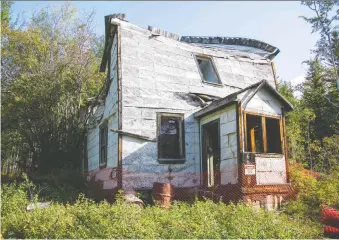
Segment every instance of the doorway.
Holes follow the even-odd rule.
[[[220,186],[220,127],[219,129],[220,123],[219,119],[213,121],[206,124],[202,125],[202,149],[203,147],[202,156],[202,169],[203,187],[215,187]]]

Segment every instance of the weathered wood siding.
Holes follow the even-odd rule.
[[[230,184],[228,183],[234,184],[238,182],[238,165],[237,156],[238,152],[237,143],[236,110],[236,104],[226,108],[218,111],[212,114],[206,116],[201,119],[201,126],[209,122],[219,119],[220,121],[220,159],[221,185]],[[201,137],[201,144],[202,142],[202,135]],[[202,132],[202,129],[199,131]]]
[[[99,167],[99,128],[102,123],[106,120],[108,120],[108,129],[112,128],[117,130],[118,126],[118,114],[117,112],[118,108],[117,75],[117,35],[113,41],[111,52],[110,71],[110,77],[111,81],[104,105],[102,118],[95,128],[88,131],[87,145],[88,153],[88,167],[91,174],[94,175],[96,180],[100,180],[104,182],[104,189],[115,188],[118,181],[110,179],[111,169],[118,166],[118,134],[108,130],[108,137],[107,160],[107,168],[100,170]]]
[[[168,183],[168,168],[172,169],[172,183],[177,187],[188,187],[200,185],[200,170],[201,158],[199,134],[199,122],[193,118],[193,113],[201,108],[186,95],[190,92],[207,94],[224,97],[240,89],[264,79],[268,81],[275,87],[274,78],[270,62],[264,59],[253,59],[234,55],[230,52],[216,51],[173,40],[162,36],[152,36],[150,31],[120,20],[121,32],[122,97],[122,130],[139,134],[152,138],[156,138],[156,112],[185,113],[185,146],[186,160],[184,164],[160,164],[157,159],[157,143],[149,142],[124,136],[122,142],[123,188],[151,188],[154,181]],[[235,108],[232,112],[234,127],[223,140],[222,153],[224,157],[222,161],[222,170],[225,174],[222,179],[223,184],[237,182],[236,159],[236,139]],[[205,54],[213,56],[215,64],[223,85],[218,86],[202,82],[193,54]]]

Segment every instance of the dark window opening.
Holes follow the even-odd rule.
[[[262,132],[262,121],[260,116],[251,115],[247,115],[247,120],[246,118],[247,126],[247,151],[250,152],[264,152],[264,146]]]
[[[204,81],[217,84],[221,84],[221,83],[218,77],[216,70],[214,66],[211,58],[206,57],[202,57],[198,56],[200,57],[196,57],[199,68],[200,73]]]
[[[100,127],[99,138],[99,152],[100,166],[106,166],[107,164],[107,151],[108,133],[108,124],[106,120]]]
[[[269,153],[282,153],[282,145],[281,132],[280,119],[272,118],[261,116],[246,114],[246,152]]]
[[[184,143],[183,139],[184,135],[183,120],[183,114],[172,114],[160,113],[158,116],[158,155],[159,159],[166,160],[178,160],[176,159],[184,160]]]
[[[220,123],[219,119],[212,122],[207,123],[202,126],[202,143],[203,147],[202,151],[203,157],[202,165],[203,177],[203,185],[208,187],[215,186],[219,186],[221,181],[220,168],[220,131],[219,129]]]
[[[267,118],[266,119],[266,125],[267,145],[267,152],[270,153],[282,153],[281,144],[280,126],[280,122],[279,119]]]

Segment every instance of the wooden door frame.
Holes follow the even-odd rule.
[[[201,147],[202,145],[201,169],[201,179],[202,177],[201,186],[204,187],[209,187],[207,188],[214,187],[215,185],[215,180],[213,186],[208,186],[208,175],[205,176],[204,170],[205,172],[204,165],[204,160],[207,164],[206,158],[207,156],[205,150],[206,149],[205,144],[205,133],[207,125],[213,124],[217,123],[218,131],[218,141],[219,157],[219,161],[221,161],[221,150],[220,145],[221,147],[220,130],[220,117],[209,122],[202,124],[201,125],[202,135],[201,142],[202,140]],[[208,174],[208,169],[206,164],[206,174]]]

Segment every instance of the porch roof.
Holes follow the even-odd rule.
[[[274,88],[265,80],[263,80],[256,83],[238,91],[231,94],[223,98],[214,101],[205,107],[195,113],[194,116],[196,118],[200,118],[204,116],[214,112],[222,108],[239,102],[240,104],[240,100],[238,97],[238,95],[246,91],[251,89],[258,88],[257,90],[264,87],[273,95],[278,99],[280,100],[284,107],[286,111],[291,111],[293,108],[292,104],[287,100]],[[254,96],[252,94],[251,98]]]

